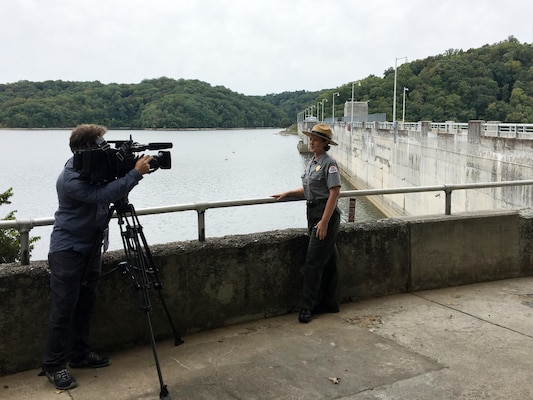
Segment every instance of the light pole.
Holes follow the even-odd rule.
[[[353,111],[354,93],[354,83],[356,82],[352,82],[351,102],[351,114],[350,133],[350,143],[351,145],[351,141],[353,129]]]
[[[329,101],[327,99],[323,99],[321,100],[322,106],[322,121],[324,121],[324,102],[325,102]]]
[[[332,122],[333,126],[335,122],[335,102],[334,100],[335,96],[339,96],[340,95],[339,92],[335,92],[337,93],[333,93],[332,98]]]
[[[402,120],[402,124],[405,123],[405,107],[406,95],[406,91],[408,91],[410,90],[406,87],[404,87],[403,90],[403,103]]]
[[[351,119],[350,130],[350,134],[352,134],[353,130],[353,115],[354,97],[354,86],[356,82],[359,85],[357,86],[361,86],[360,80],[355,82],[352,82],[352,87],[351,106]]]
[[[407,57],[397,57],[395,58],[394,79],[394,83],[393,104],[393,118],[392,123],[393,121],[394,139],[395,144],[396,142],[397,131],[396,126],[396,96],[397,88],[396,90],[397,84],[397,64],[398,60],[402,60],[403,59],[407,60]]]

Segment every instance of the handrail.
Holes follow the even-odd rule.
[[[481,124],[482,130],[484,136],[494,136],[499,137],[503,136],[516,138],[531,139],[533,134],[533,124],[529,123],[502,123],[498,121],[488,121]],[[378,119],[364,120],[359,119],[351,121],[346,117],[341,120],[334,120],[327,118],[323,121],[333,125],[338,124],[344,124],[353,125],[354,128],[367,128],[371,127],[382,130],[394,130],[394,123],[389,121],[383,121]],[[437,122],[427,121],[432,131],[436,133],[463,134],[468,132],[469,126],[469,122],[457,122],[453,121]],[[422,131],[422,121],[414,122],[406,122],[396,121],[400,129],[418,132]],[[298,124],[309,122],[298,118]],[[378,114],[374,114],[364,117],[371,117]]]
[[[529,123],[511,123],[489,122],[485,122],[481,124],[482,130],[484,136],[494,136],[499,137],[504,136],[516,138],[531,139],[533,134],[533,124]],[[451,121],[446,122],[430,122],[430,127],[432,131],[436,133],[459,134],[467,134],[469,127],[469,123],[462,123]],[[386,130],[394,130],[394,123],[387,121],[353,121],[353,128],[367,128],[372,126],[377,129]],[[398,126],[403,130],[407,129],[411,131],[419,132],[423,129],[421,122],[405,122],[397,121]],[[350,121],[335,121],[333,123],[350,124]]]
[[[372,189],[341,191],[340,197],[360,197],[380,195],[425,192],[443,191],[445,195],[445,215],[451,215],[451,196],[453,191],[459,190],[515,186],[533,185],[533,180],[513,180],[515,181],[488,182],[461,184],[448,184],[428,186],[405,187],[382,189]],[[144,208],[136,210],[137,215],[148,215],[186,211],[196,211],[198,215],[198,241],[205,241],[205,211],[209,209],[275,203],[279,203],[276,199],[269,197],[259,198],[183,204]],[[49,218],[0,220],[0,229],[16,229],[20,232],[21,260],[21,265],[29,265],[29,233],[33,227],[54,225],[54,217]],[[302,199],[287,199],[280,202],[295,201],[302,201]]]

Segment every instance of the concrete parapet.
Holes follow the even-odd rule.
[[[410,226],[410,257],[411,283],[410,287],[412,291],[434,289],[494,280],[498,280],[529,274],[530,268],[522,271],[521,227],[519,214],[513,211],[496,213],[488,212],[457,214],[452,217],[448,216],[427,217],[423,219],[405,217]]]
[[[468,143],[475,144],[481,143],[480,142],[480,141],[482,130],[482,125],[485,121],[477,120],[472,120],[468,122]]]
[[[505,211],[416,218],[408,217],[342,225],[338,243],[341,260],[341,294],[344,302],[406,292],[533,275],[533,212],[526,210],[521,212]],[[179,333],[184,334],[297,311],[302,281],[300,270],[304,262],[307,240],[306,231],[301,229],[214,238],[203,242],[190,241],[151,246],[164,288],[161,292],[149,290],[153,306],[151,317],[157,338],[171,337],[171,329],[158,299],[158,292],[163,296]],[[45,337],[49,303],[48,272],[46,262],[34,262],[28,266],[7,264],[0,266],[0,375],[37,367],[40,363]],[[148,341],[146,318],[129,280],[118,271],[100,281],[100,292],[92,327],[92,343],[96,350],[117,349]],[[112,268],[125,258],[120,250],[105,255],[104,271]]]
[[[431,132],[431,121],[421,121],[421,135],[425,137],[427,137],[429,132]]]

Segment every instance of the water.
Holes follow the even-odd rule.
[[[143,144],[154,142],[172,142],[172,169],[160,170],[146,176],[130,193],[129,200],[137,209],[148,207],[229,200],[260,198],[301,186],[301,175],[307,158],[296,150],[298,136],[280,134],[280,129],[263,129],[258,130],[169,131],[109,131],[105,136],[107,140],[126,140],[131,134],[135,142]],[[12,204],[0,206],[0,218],[4,217],[10,211],[15,210],[18,219],[53,217],[57,204],[55,182],[65,162],[71,155],[68,145],[70,130],[0,130],[0,138],[5,150],[0,162],[0,192],[13,188]],[[270,204],[206,210],[206,237],[214,237],[290,228],[302,228],[306,226],[304,202]],[[197,215],[194,211],[139,217],[149,244],[197,239]],[[35,227],[29,236],[41,236],[31,255],[32,260],[46,259],[51,227]],[[381,218],[379,211],[362,199],[357,199],[356,221]],[[122,248],[118,225],[114,218],[110,224],[110,250]],[[339,204],[346,222],[348,212],[348,199],[340,199]],[[343,181],[342,190],[354,189],[347,182]]]

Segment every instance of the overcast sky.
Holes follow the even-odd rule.
[[[10,83],[22,80],[38,81],[53,80],[138,83],[142,80],[163,77],[202,80],[214,86],[221,85],[245,95],[261,95],[286,91],[331,89],[366,77],[372,74],[381,77],[386,69],[394,66],[396,58],[405,57],[410,61],[444,53],[448,49],[469,49],[506,40],[511,34],[522,43],[533,41],[533,1],[529,0],[158,0],[0,0],[0,83]]]

